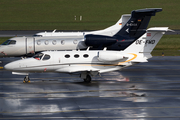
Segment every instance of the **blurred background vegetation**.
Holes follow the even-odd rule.
[[[116,23],[118,21],[122,14],[131,14],[131,11],[134,10],[148,8],[162,8],[163,10],[162,12],[158,12],[151,20],[149,26],[150,27],[168,26],[172,29],[180,29],[180,0],[148,0],[144,1],[140,0],[0,0],[0,30],[55,30],[53,29],[62,30],[92,30],[103,29],[111,25]],[[80,21],[80,16],[82,16],[82,21]],[[74,19],[76,15],[76,20]]]
[[[62,30],[98,30],[106,28],[116,23],[120,18],[122,14],[131,14],[131,11],[134,10],[148,8],[162,8],[163,10],[162,12],[158,12],[155,16],[152,17],[148,27],[168,27],[172,29],[180,30],[180,0],[148,0],[144,1],[140,0],[0,0],[0,30],[55,30],[53,29]],[[164,35],[152,53],[153,55],[158,56],[162,55],[163,52],[167,56],[180,55],[180,50],[179,52],[180,46],[180,35]],[[0,38],[0,43],[4,42],[5,40],[10,39],[6,37],[4,38]],[[82,16],[82,20],[80,22],[80,16]],[[76,15],[76,20],[74,19]]]

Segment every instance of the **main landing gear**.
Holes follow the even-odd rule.
[[[98,71],[89,71],[85,72],[81,72],[80,74],[80,78],[84,79],[85,84],[86,83],[90,83],[91,81],[91,76],[94,76],[99,74],[100,75]]]
[[[24,79],[23,83],[30,83],[30,79],[28,75],[26,75],[26,77]]]
[[[86,76],[86,78],[84,78],[84,82],[86,83],[90,83],[91,81],[91,77],[88,73]]]

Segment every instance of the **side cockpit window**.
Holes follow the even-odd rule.
[[[14,40],[8,40],[6,41],[0,45],[12,45],[16,44],[16,41]]]
[[[43,53],[39,53],[35,55],[32,57],[38,60],[42,60],[40,59],[42,58],[44,54]]]
[[[16,44],[16,41],[14,40],[10,40],[9,44]]]
[[[45,55],[42,60],[49,60],[50,59],[50,55],[45,54]]]

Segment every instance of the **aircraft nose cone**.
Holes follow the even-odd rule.
[[[4,57],[3,47],[0,45],[0,57]]]
[[[4,66],[4,69],[9,70],[13,70],[13,67],[11,63],[7,64]]]

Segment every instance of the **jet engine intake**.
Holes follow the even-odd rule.
[[[115,38],[107,36],[99,35],[86,35],[85,37],[85,41],[84,39],[86,46],[90,46],[94,48],[97,48],[101,46],[102,47],[106,47],[116,43],[118,40]]]

